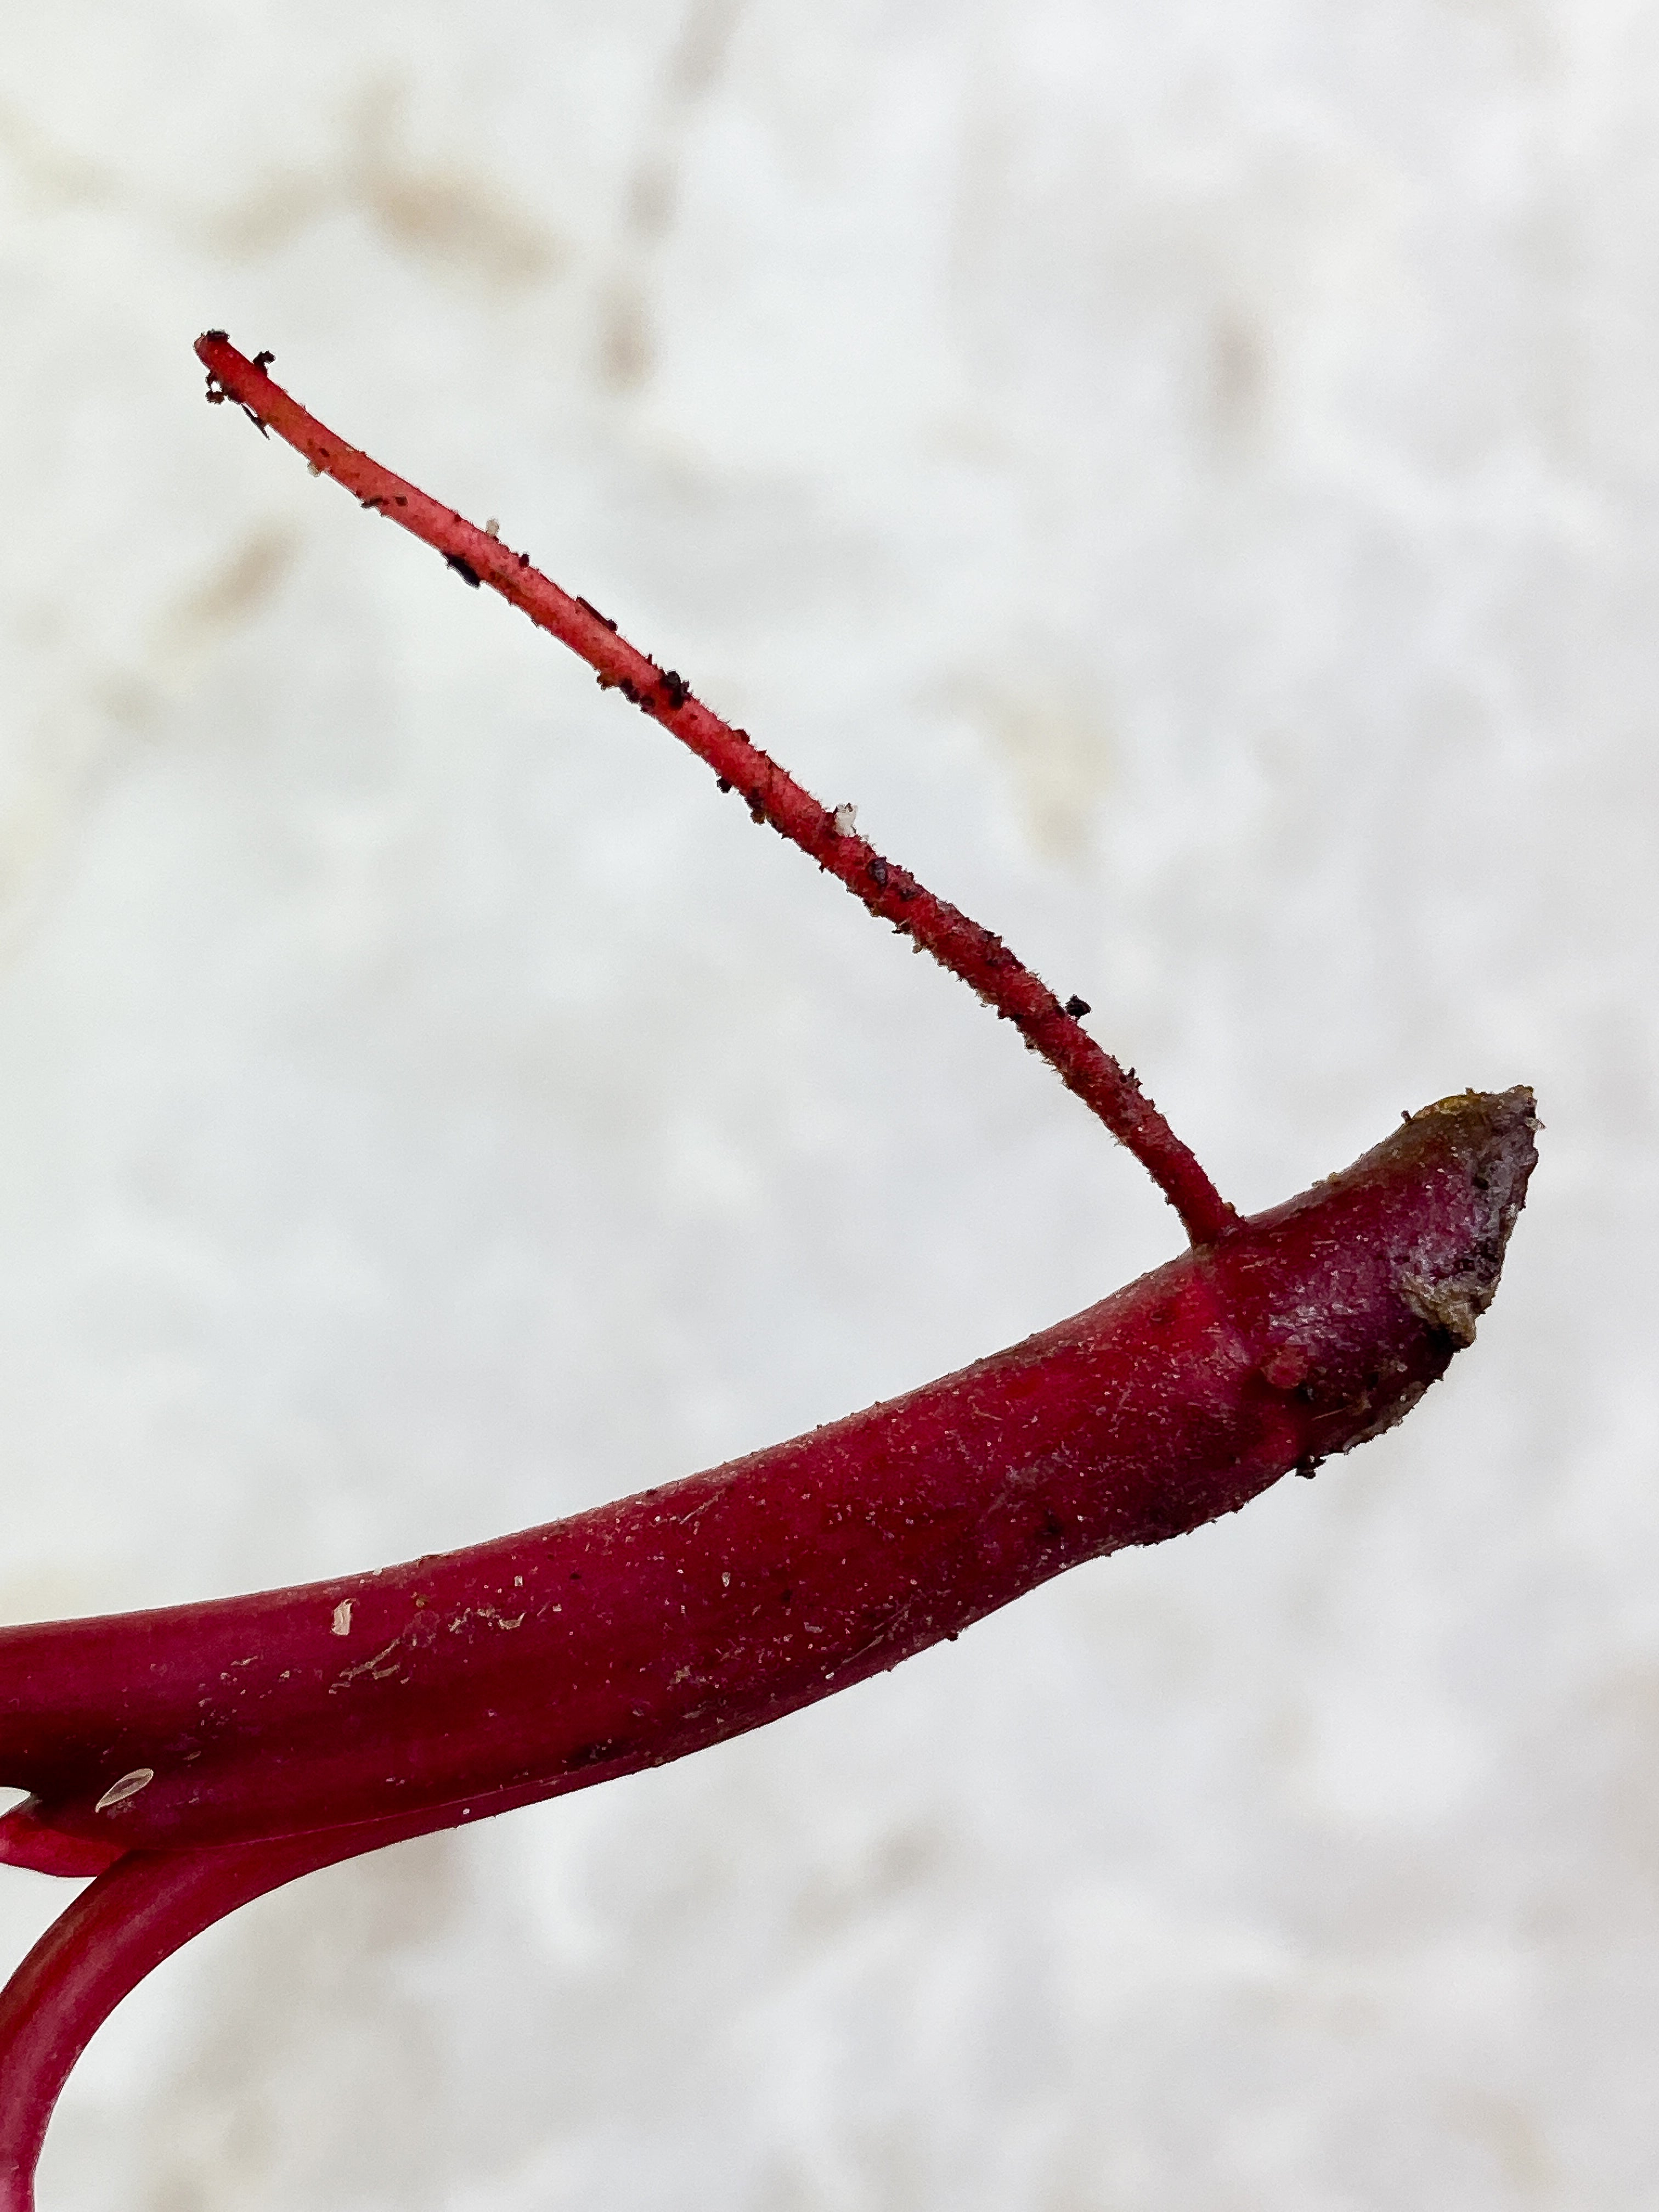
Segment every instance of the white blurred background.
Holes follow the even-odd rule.
[[[42,2172],[46,2212],[1385,2212],[1659,2203],[1659,1432],[1655,1390],[1655,698],[1659,688],[1659,21],[1614,0],[1176,0],[788,6],[768,0],[38,8],[0,4],[0,1602],[8,1620],[130,1607],[325,1575],[476,1540],[720,1460],[939,1373],[1095,1299],[1179,1243],[1146,1181],[1008,1032],[712,788],[708,774],[519,619],[203,398],[191,338],[221,324],[344,434],[521,545],[1071,993],[1243,1206],[1288,1196],[1449,1090],[1533,1081],[1547,1127],[1532,1200],[1480,1345],[1402,1431],[1182,1542],[1085,1569],[900,1673],[687,1764],[318,1877],[226,1923],[154,1978],[100,2035],[59,2108]],[[0,1870],[0,1944],[9,1967],[71,1892]]]

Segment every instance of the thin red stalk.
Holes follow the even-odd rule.
[[[310,414],[266,374],[267,353],[248,361],[220,331],[199,337],[195,349],[209,371],[209,398],[234,400],[262,430],[273,430],[325,475],[437,550],[469,585],[487,584],[588,663],[604,688],[617,690],[696,753],[745,804],[844,884],[869,910],[911,939],[1008,1020],[1143,1165],[1175,1208],[1194,1246],[1211,1243],[1233,1224],[1237,1216],[1136,1079],[1083,1030],[1076,1015],[997,938],[884,857],[751,741],[695,697],[678,672],[659,668],[586,600],[569,596],[494,535],[479,529],[349,444]]]
[[[310,1873],[456,1824],[441,1811],[334,1826],[228,1848],[173,1850],[118,1850],[99,1863],[47,1869],[96,1875],[46,1929],[0,1991],[0,2212],[34,2212],[33,2178],[52,2112],[72,2069],[101,2023],[142,1980],[191,1938],[235,1910]]]
[[[309,1872],[356,1855],[364,1845],[348,1830],[222,1850],[125,1854],[54,1920],[0,1994],[0,2212],[34,2212],[33,2179],[49,2119],[65,2081],[97,2027],[134,1987],[185,1942],[239,1906]]]

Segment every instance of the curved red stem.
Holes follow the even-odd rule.
[[[586,660],[604,688],[617,690],[695,751],[748,806],[837,878],[874,914],[914,940],[1006,1019],[1144,1166],[1177,1212],[1194,1245],[1212,1243],[1237,1217],[1133,1076],[1083,1030],[1077,1018],[996,936],[936,896],[854,832],[845,813],[824,807],[753,742],[697,700],[677,672],[662,670],[632,646],[587,601],[568,595],[495,538],[442,506],[321,424],[264,372],[268,354],[250,362],[218,331],[199,337],[195,349],[209,371],[209,398],[234,400],[262,430],[274,430],[322,473],[437,550],[470,585],[487,584]]]
[[[124,1830],[134,1841],[51,1928],[0,1996],[0,2212],[33,2212],[32,2177],[53,2104],[77,2056],[112,2007],[171,1951],[234,1907],[305,1873],[387,1844],[682,1755],[893,1665],[1086,1557],[1167,1537],[1241,1505],[1293,1465],[1302,1471],[1394,1424],[1447,1365],[1491,1298],[1534,1160],[1531,1093],[1449,1099],[1411,1119],[1351,1170],[1025,1344],[890,1404],[727,1467],[497,1544],[343,1582],[144,1615],[0,1631],[0,1760],[57,1800],[18,1807],[0,1826],[0,1856],[68,1874],[95,1865]],[[340,1666],[354,1630],[365,1657]]]
[[[243,1904],[302,1875],[367,1849],[360,1832],[334,1832],[222,1850],[126,1853],[88,1887],[51,1925],[0,1993],[0,2212],[34,2212],[33,2178],[50,2117],[68,2075],[95,2031],[125,1996],[158,1965],[197,1934]]]

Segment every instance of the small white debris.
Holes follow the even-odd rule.
[[[499,519],[491,516],[486,521],[483,526],[483,533],[492,539],[499,538],[500,529]]]
[[[836,806],[833,814],[834,827],[838,835],[845,836],[854,834],[857,816],[857,806],[849,801]]]
[[[308,463],[308,473],[314,477],[319,477],[323,473],[320,465],[314,460]]]
[[[155,1777],[155,1769],[141,1767],[131,1771],[112,1784],[97,1802],[94,1811],[100,1813],[132,1797],[147,1787]]]
[[[723,1571],[721,1577],[721,1583],[722,1588],[730,1588],[732,1577],[728,1571]]]
[[[339,1602],[333,1610],[331,1623],[331,1634],[343,1638],[350,1634],[353,1601],[348,1599]]]

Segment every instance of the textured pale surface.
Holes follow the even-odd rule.
[[[220,1929],[134,1998],[94,2045],[48,2144],[43,2212],[1335,2212],[1335,2208],[1650,2207],[1659,2160],[1659,1527],[1653,1346],[1659,264],[1659,28],[1622,6],[1054,4],[189,7],[3,9],[0,48],[0,1604],[8,1618],[131,1606],[323,1574],[477,1538],[723,1457],[944,1370],[1085,1303],[1172,1248],[1167,1211],[1011,1036],[711,791],[706,774],[517,621],[200,398],[191,337],[222,323],[345,433],[530,549],[1071,992],[1243,1206],[1285,1196],[1446,1090],[1533,1080],[1548,1129],[1532,1201],[1480,1346],[1401,1433],[1192,1540],[1081,1572],[892,1678],[678,1769],[321,1877]],[[15,1959],[67,1891],[20,1873],[0,1881],[0,1942]]]

